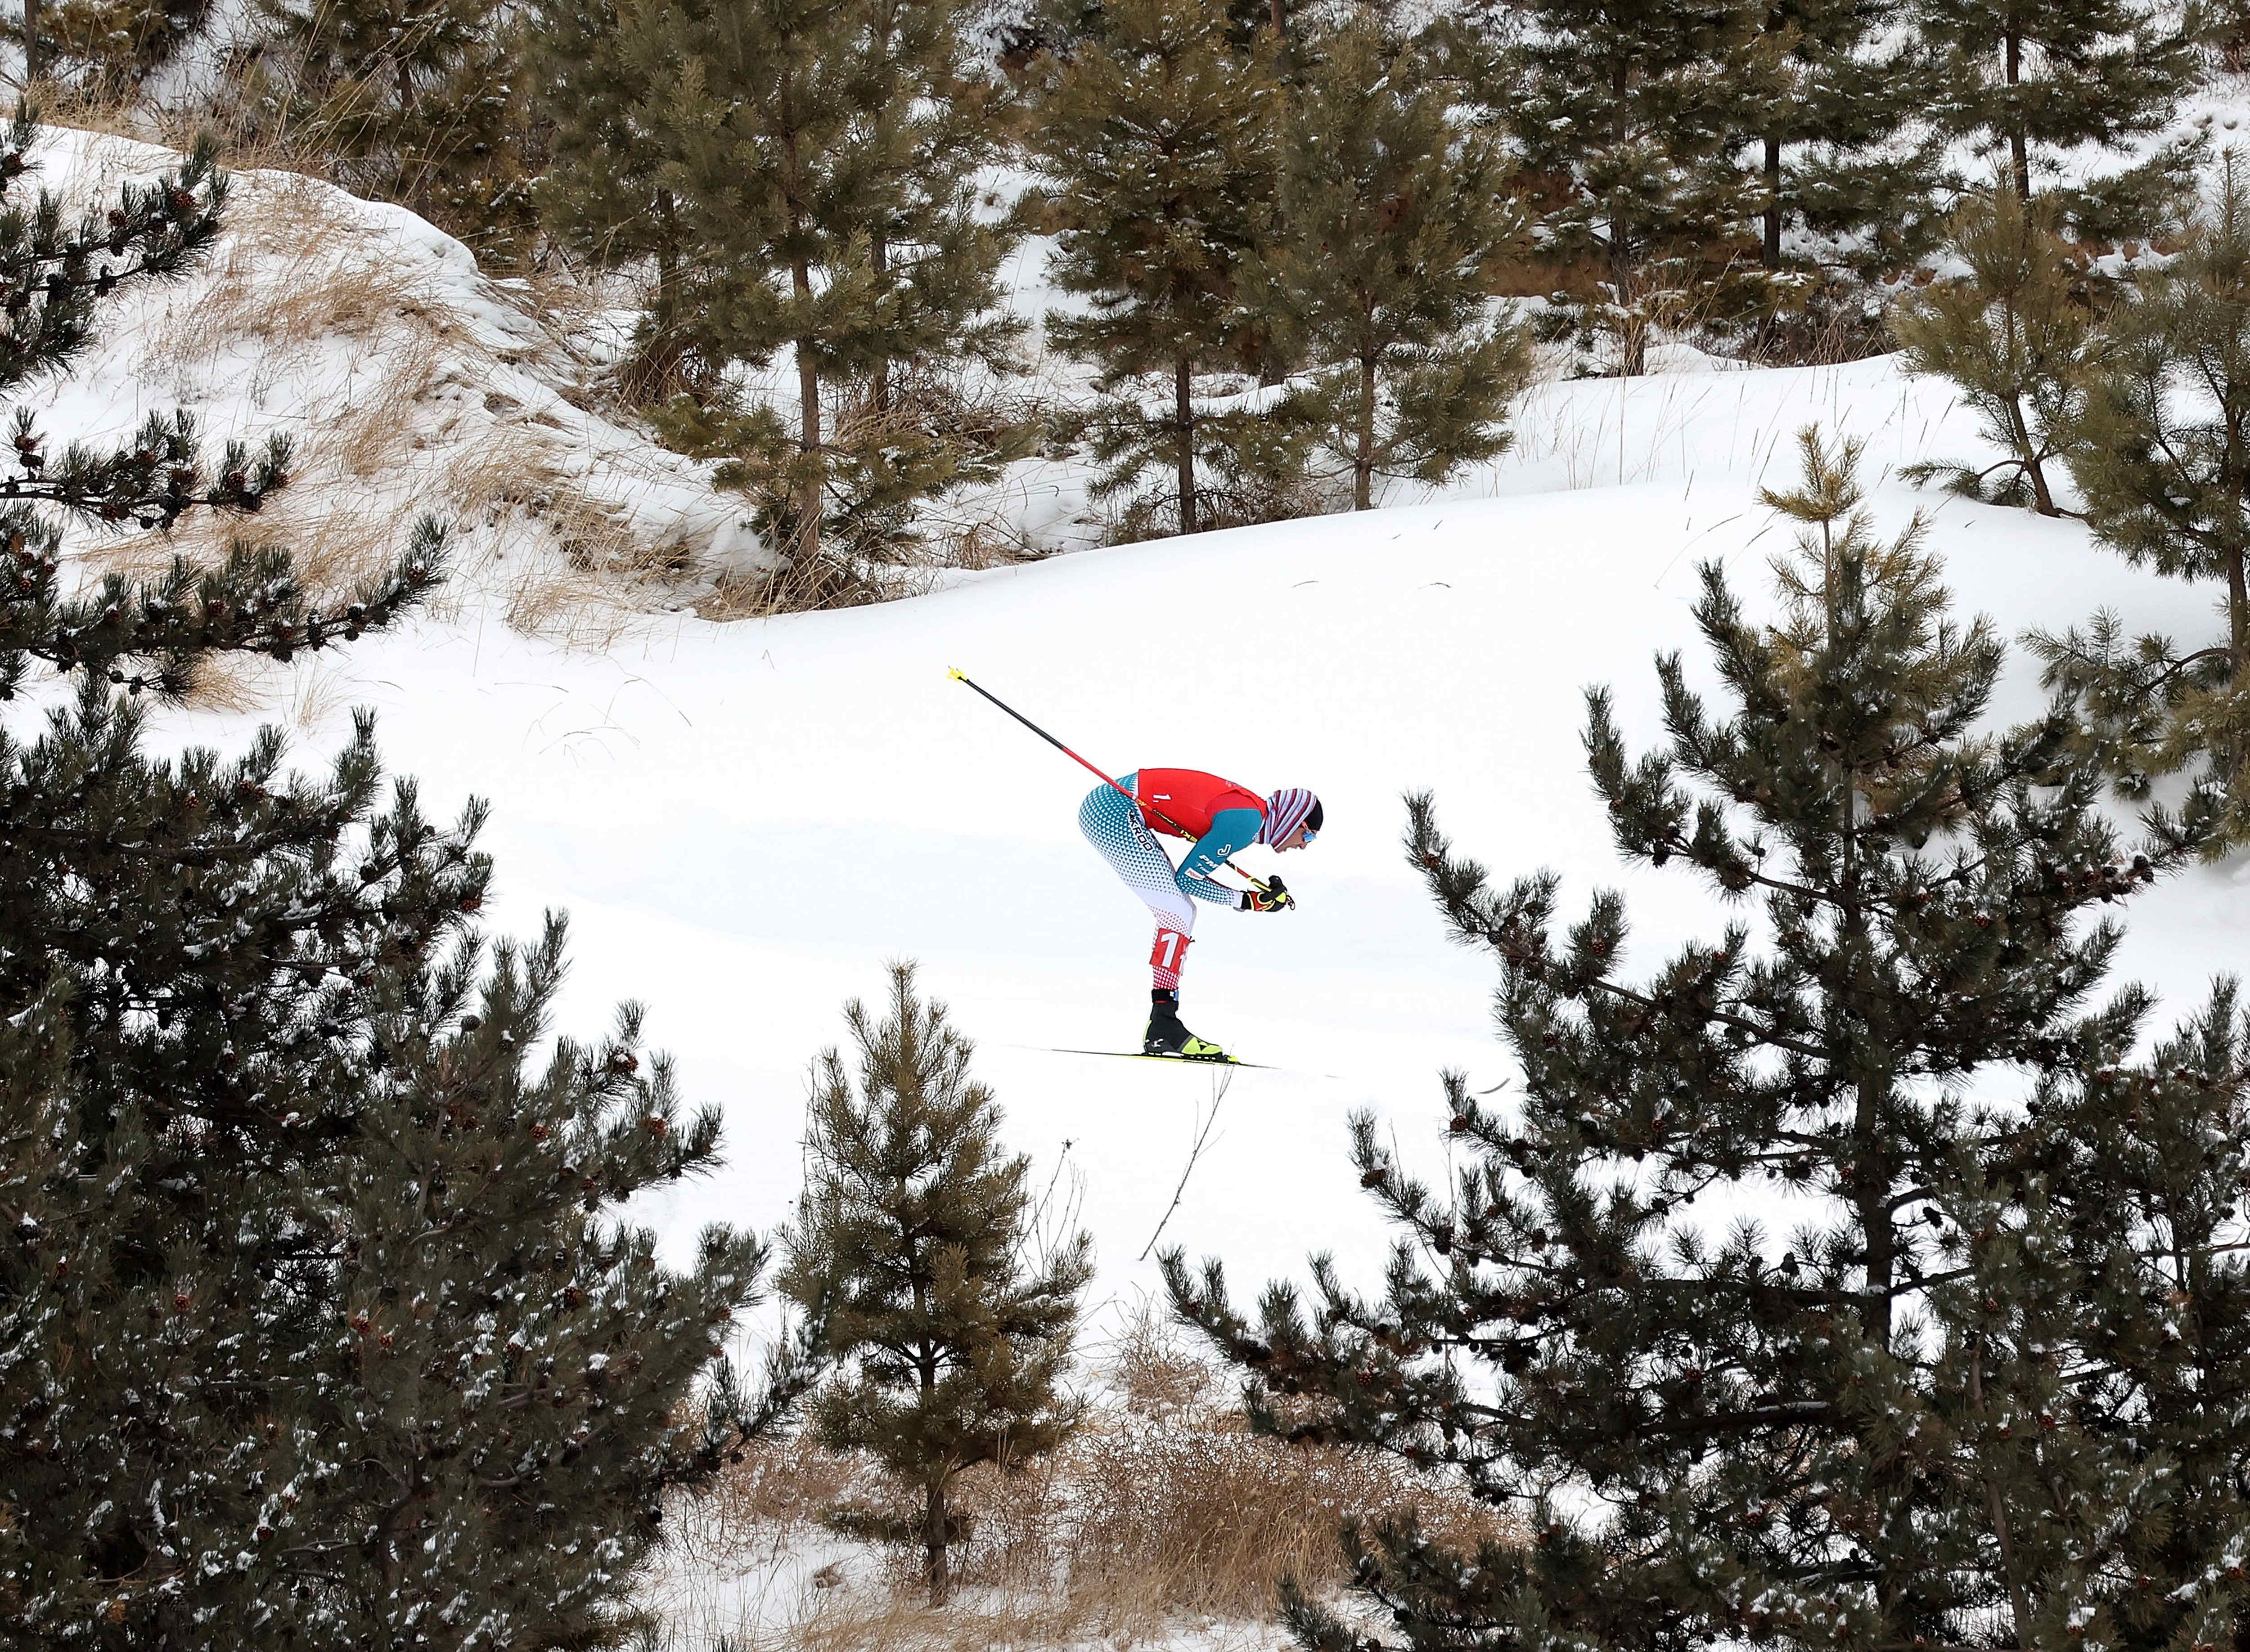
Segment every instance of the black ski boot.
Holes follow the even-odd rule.
[[[1221,1047],[1192,1035],[1179,1020],[1177,994],[1159,989],[1152,993],[1152,1009],[1143,1043],[1143,1055],[1184,1059],[1223,1062],[1229,1059]]]

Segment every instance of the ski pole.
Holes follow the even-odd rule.
[[[957,669],[949,668],[948,676],[970,688],[1084,767],[1139,809],[1143,806],[1109,775],[1045,730],[969,678]],[[1152,804],[1146,809],[1184,837],[1192,838],[1194,835]],[[1223,863],[1262,892],[1270,892],[1269,885],[1229,860]]]

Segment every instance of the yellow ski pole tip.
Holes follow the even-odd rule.
[[[956,668],[948,668],[947,675],[951,678],[958,680],[966,680],[964,674]]]

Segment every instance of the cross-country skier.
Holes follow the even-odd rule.
[[[1212,875],[1230,857],[1255,843],[1282,852],[1308,846],[1323,824],[1323,806],[1310,789],[1287,787],[1266,798],[1219,776],[1192,769],[1142,769],[1091,790],[1080,809],[1080,829],[1156,917],[1152,1008],[1144,1038],[1143,1053],[1217,1061],[1227,1059],[1221,1047],[1191,1034],[1179,1019],[1178,983],[1193,928],[1195,900],[1253,912],[1278,912],[1294,904],[1279,876],[1266,880],[1264,889],[1237,890],[1214,881]],[[1194,840],[1177,870],[1155,833]]]

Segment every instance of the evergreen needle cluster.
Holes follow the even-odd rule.
[[[1963,272],[1901,306],[1894,320],[1908,370],[1948,378],[1978,416],[1997,461],[1919,465],[1908,475],[1941,477],[1973,499],[2083,519],[2101,544],[2164,575],[2214,586],[2223,618],[2219,636],[2203,640],[2131,630],[2123,615],[2106,609],[2059,635],[2035,633],[2026,638],[2074,720],[2074,750],[2108,773],[2127,799],[2144,799],[2164,776],[2184,775],[2196,807],[2211,811],[2207,855],[2226,854],[2250,833],[2250,471],[2243,439],[2250,399],[2250,198],[2232,152],[2223,158],[2215,200],[2191,218],[2162,265],[2121,281],[2091,277],[2086,249],[2062,234],[2062,201],[2052,195],[2021,202],[2005,189],[1967,200],[1954,215],[1952,247]]]
[[[1949,378],[1981,419],[1984,435],[2005,457],[1980,469],[1957,464],[1923,465],[1909,469],[1910,478],[1944,477],[1957,492],[1992,503],[2030,506],[2044,516],[2060,514],[2049,472],[2077,438],[2099,336],[2096,314],[2060,231],[2060,204],[2051,196],[2027,201],[1999,189],[1971,197],[1957,209],[1950,226],[1950,250],[1966,264],[1967,274],[1902,302],[1891,320],[1908,372]]]
[[[2160,635],[2129,639],[2118,616],[2099,614],[2084,630],[2033,641],[2048,663],[2048,680],[2079,706],[2087,747],[2112,769],[2127,796],[2145,795],[2154,777],[2182,771],[2223,798],[2226,844],[2250,835],[2250,462],[2242,437],[2250,412],[2250,196],[2230,155],[2216,208],[2195,226],[2178,259],[2114,313],[2067,459],[2091,528],[2129,561],[2176,578],[2214,584],[2222,594],[2220,636],[2187,649]]]
[[[781,1286],[805,1313],[811,1342],[839,1366],[813,1396],[810,1415],[818,1440],[832,1450],[863,1450],[919,1493],[920,1506],[905,1512],[852,1506],[834,1511],[832,1524],[852,1535],[917,1546],[924,1552],[930,1604],[944,1606],[952,1589],[949,1552],[967,1530],[949,1500],[959,1475],[984,1464],[1017,1471],[1066,1438],[1078,1422],[1079,1405],[1061,1391],[1082,1291],[1093,1275],[1091,1239],[1078,1232],[1046,1244],[1028,1184],[1029,1159],[1004,1154],[997,1135],[1001,1114],[988,1089],[968,1076],[972,1047],[947,1021],[944,1005],[919,998],[911,965],[896,965],[880,1021],[856,1000],[845,1011],[857,1055],[857,1080],[833,1048],[818,1061],[805,1141],[811,1165]]]

